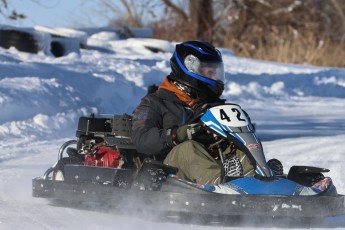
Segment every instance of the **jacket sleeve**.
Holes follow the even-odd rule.
[[[138,152],[148,155],[166,154],[170,151],[171,147],[167,143],[167,139],[171,136],[167,134],[167,130],[163,130],[163,125],[162,114],[160,113],[159,104],[153,101],[153,98],[149,95],[144,97],[139,105],[133,113],[132,120],[132,139],[135,146]]]

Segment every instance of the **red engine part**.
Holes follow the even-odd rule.
[[[84,162],[84,165],[89,166],[94,166],[112,168],[119,168],[120,166],[121,156],[117,149],[113,147],[109,147],[105,146],[97,147],[96,145],[93,152],[96,151],[96,153],[90,154],[87,155]]]

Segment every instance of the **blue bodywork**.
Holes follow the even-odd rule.
[[[285,176],[276,176],[267,164],[262,147],[261,143],[257,137],[248,117],[237,104],[226,104],[207,110],[200,119],[208,128],[212,130],[221,138],[230,138],[229,141],[237,141],[237,144],[242,146],[242,150],[246,150],[246,156],[251,155],[256,163],[255,172],[256,176],[250,176],[235,178],[230,178],[231,180],[225,183],[218,185],[199,185],[192,183],[188,183],[194,186],[210,192],[229,194],[244,194],[267,195],[305,196],[315,195],[328,193],[328,191],[335,191],[335,187],[334,187],[331,179],[327,177],[314,184],[310,187],[303,185],[289,179]]]
[[[183,183],[209,192],[219,193],[226,194],[237,194],[260,195],[272,195],[295,196],[300,196],[329,195],[336,194],[336,190],[332,182],[331,178],[327,177],[310,187],[304,186],[283,177],[274,177],[269,179],[269,180],[261,178],[249,177],[242,177],[234,179],[228,182],[217,185],[202,185],[198,184],[188,181],[180,179],[171,173],[170,177]]]

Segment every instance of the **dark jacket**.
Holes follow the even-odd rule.
[[[174,93],[164,89],[159,89],[154,93],[146,95],[141,101],[139,105],[135,110],[133,114],[132,129],[132,140],[138,152],[148,155],[156,155],[160,154],[164,158],[174,146],[170,146],[167,138],[171,138],[169,134],[167,134],[167,130],[172,128],[172,127],[190,123],[193,119],[194,115],[194,110],[177,98]]]

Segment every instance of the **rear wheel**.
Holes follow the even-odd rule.
[[[64,181],[65,177],[65,173],[64,170],[65,166],[71,164],[75,164],[82,165],[83,163],[80,158],[74,157],[66,157],[61,159],[60,159],[56,165],[53,172],[53,180],[62,181]]]

